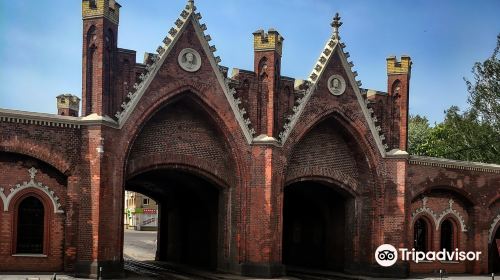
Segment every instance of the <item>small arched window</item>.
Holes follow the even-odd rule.
[[[17,240],[16,253],[35,254],[43,254],[44,227],[45,213],[43,204],[37,197],[29,196],[21,201],[18,208],[17,225]]]
[[[259,74],[259,80],[263,81],[267,80],[268,75],[267,72],[268,65],[267,64],[267,59],[268,58],[264,57],[260,60],[258,70],[259,71],[258,76]]]
[[[447,251],[451,251],[455,249],[456,247],[455,241],[454,224],[448,219],[446,219],[446,220],[442,222],[441,227],[441,250],[446,249]]]
[[[398,80],[396,80],[393,84],[391,88],[391,94],[393,97],[394,98],[398,98],[400,96],[401,86],[401,82]]]
[[[113,50],[114,46],[114,32],[110,29],[108,29],[106,33],[105,40],[106,48],[109,50]]]
[[[96,41],[97,37],[96,27],[93,25],[88,29],[87,34],[87,46],[89,46],[94,42]]]
[[[416,251],[428,252],[429,248],[430,235],[429,232],[429,226],[427,222],[422,218],[420,218],[415,222],[414,227],[414,247]]]

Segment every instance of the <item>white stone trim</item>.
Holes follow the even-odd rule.
[[[349,55],[344,53],[342,49],[345,45],[344,43],[340,42],[338,36],[333,35],[327,42],[323,51],[320,55],[307,81],[312,85],[307,90],[304,97],[298,100],[299,105],[293,108],[294,114],[288,118],[291,121],[284,125],[284,131],[280,133],[279,138],[282,144],[286,142],[291,132],[296,125],[302,114],[306,105],[309,101],[312,94],[316,91],[317,83],[321,79],[325,69],[334,53],[338,52],[340,60],[355,94],[366,121],[376,143],[378,149],[382,156],[382,157],[386,157],[387,144],[383,144],[381,140],[386,139],[380,133],[380,127],[375,126],[376,117],[371,115],[373,114],[373,109],[368,109],[365,101],[361,94],[360,88],[361,82],[355,80],[356,73],[351,70],[353,66],[352,62],[347,62],[347,58]]]
[[[41,258],[45,258],[48,256],[44,254],[13,254],[12,257],[24,257]],[[33,279],[31,278],[26,278],[29,279]],[[40,278],[35,278],[38,279]]]
[[[492,222],[489,229],[488,234],[488,242],[490,245],[493,241],[493,235],[496,233],[494,232],[497,225],[498,224],[500,223],[500,214],[498,214]]]
[[[4,212],[8,211],[10,204],[12,200],[16,195],[16,194],[25,189],[30,188],[34,188],[42,191],[48,196],[52,203],[54,209],[54,213],[65,213],[61,208],[61,203],[59,202],[59,198],[49,187],[44,185],[40,182],[35,182],[35,176],[38,170],[33,167],[28,170],[30,174],[30,181],[26,183],[26,181],[21,184],[17,184],[15,187],[11,188],[8,196],[5,196],[3,188],[0,188],[0,195],[4,201]]]
[[[422,213],[426,213],[432,218],[434,223],[437,227],[438,223],[437,222],[438,219],[436,213],[430,208],[427,205],[428,198],[427,197],[423,197],[422,200],[422,207],[418,208],[413,212],[412,211],[411,227],[413,227],[415,220],[418,215]]]
[[[104,125],[112,127],[117,127],[118,123],[112,119],[106,116],[103,117],[96,114],[92,114],[84,117],[79,117],[63,116],[54,114],[31,112],[7,109],[0,109],[0,122],[7,122],[23,124],[29,124],[42,126],[59,127],[76,129],[80,129],[82,125]]]
[[[339,50],[341,61],[356,95],[359,104],[374,139],[382,157],[386,157],[386,151],[388,148],[387,144],[382,144],[382,138],[380,132],[380,126],[375,126],[375,118],[373,115],[373,108],[368,109],[365,101],[361,94],[360,88],[361,84],[357,82],[353,73],[351,67],[347,67],[348,62],[344,52]]]
[[[449,203],[449,208],[445,209],[440,215],[437,220],[436,229],[437,231],[439,227],[444,218],[448,215],[450,215],[454,216],[456,220],[460,223],[461,231],[463,232],[467,232],[467,228],[466,227],[464,218],[461,215],[457,210],[453,209],[452,205],[454,204],[454,200],[450,198]]]
[[[207,28],[205,24],[201,25],[200,24],[197,17],[192,17],[196,33],[207,56],[214,72],[234,114],[238,123],[243,132],[248,144],[252,143],[252,139],[255,132],[254,130],[250,128],[251,123],[249,118],[243,118],[246,113],[245,108],[239,108],[240,100],[234,97],[236,90],[229,87],[229,81],[225,79],[219,67],[220,58],[214,56],[212,50],[215,50],[215,47],[212,48],[209,44],[207,38],[210,38],[209,34],[205,36],[203,30]]]
[[[168,55],[179,38],[179,34],[183,32],[187,26],[186,22],[188,22],[192,16],[193,10],[191,7],[187,7],[182,11],[181,15],[177,20],[175,25],[170,30],[164,39],[163,44],[157,48],[158,54],[153,64],[146,66],[146,73],[140,75],[141,82],[133,85],[134,91],[129,93],[126,97],[130,100],[122,103],[121,106],[124,110],[119,111],[115,114],[118,120],[118,127],[121,129],[124,125],[137,105],[158,72]]]
[[[6,209],[5,207],[7,199],[7,198],[4,193],[4,188],[2,187],[0,187],[0,199],[2,200],[2,204],[4,208],[5,209]]]
[[[428,166],[440,167],[457,169],[474,171],[483,172],[495,173],[500,174],[500,165],[494,164],[483,163],[466,161],[454,160],[449,159],[432,157],[420,156],[410,156],[409,163],[414,164]]]
[[[292,115],[288,117],[289,122],[286,122],[284,126],[284,130],[280,133],[278,137],[282,145],[285,144],[291,132],[296,125],[299,119],[303,112],[306,105],[309,101],[312,94],[315,92],[317,84],[316,82],[320,80],[325,67],[329,62],[339,42],[331,37],[325,45],[323,52],[320,55],[307,81],[309,85],[303,97],[297,100],[298,105],[293,107],[293,111]]]
[[[409,157],[409,156],[408,152],[401,150],[397,149],[393,149],[386,153],[386,157],[391,158],[397,158],[408,159]]]
[[[454,200],[452,199],[449,200],[449,207],[439,214],[436,213],[430,208],[427,205],[428,198],[423,196],[422,201],[422,207],[417,208],[416,210],[412,212],[411,226],[413,227],[413,225],[417,216],[422,213],[426,213],[434,220],[436,232],[438,230],[443,219],[448,215],[453,215],[460,224],[461,232],[467,232],[467,229],[464,218],[462,216],[457,210],[453,209],[452,205],[454,204]]]
[[[197,36],[201,43],[202,47],[206,54],[209,62],[225,95],[246,139],[248,144],[252,143],[253,134],[255,134],[254,130],[249,127],[250,123],[250,119],[244,117],[247,111],[237,105],[242,102],[234,97],[236,91],[230,88],[219,67],[220,57],[215,57],[213,52],[217,50],[207,42],[211,40],[210,35],[205,35],[206,25],[198,23],[202,16],[198,13],[194,13],[197,8],[189,3],[179,17],[163,41],[165,43],[157,49],[158,53],[154,63],[146,67],[147,72],[141,76],[142,82],[134,85],[135,91],[128,94],[129,101],[122,104],[123,111],[117,112],[115,116],[118,118],[118,128],[122,128],[126,122],[155,77],[171,51],[188,24],[187,23],[192,22]]]
[[[4,109],[0,109],[0,122],[7,122],[25,124],[29,124],[45,126],[59,127],[76,128],[80,128],[79,118],[77,117],[63,116],[52,114],[29,112],[22,111],[16,110]]]

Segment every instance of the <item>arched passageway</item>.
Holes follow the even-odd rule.
[[[500,226],[498,226],[495,233],[492,238],[492,241],[490,245],[490,254],[489,252],[490,257],[490,261],[491,271],[496,273],[500,273]]]
[[[343,271],[346,260],[345,252],[349,250],[351,242],[348,233],[350,229],[349,223],[348,210],[352,201],[349,196],[332,186],[312,181],[302,181],[286,186],[284,195],[283,224],[283,263],[288,266],[322,269],[337,271]]]
[[[215,269],[217,265],[220,226],[219,225],[219,216],[220,188],[214,183],[192,172],[175,169],[158,169],[138,174],[126,182],[126,190],[142,193],[156,200],[159,206],[157,247],[156,260],[182,264],[211,269]]]

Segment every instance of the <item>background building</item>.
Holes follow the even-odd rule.
[[[143,231],[150,230],[157,231],[158,211],[158,206],[156,202],[152,199],[146,196],[139,193],[129,191],[125,191],[125,199],[124,220],[124,224],[126,229],[133,229]]]

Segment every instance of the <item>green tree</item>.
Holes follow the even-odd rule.
[[[495,130],[490,124],[481,120],[478,116],[476,112],[471,110],[461,113],[458,107],[453,106],[445,112],[446,116],[443,122],[435,125],[431,130],[427,139],[420,148],[429,156],[441,157],[460,160],[497,163],[500,163],[500,143],[498,138],[499,134]]]
[[[476,111],[479,118],[493,126],[496,131],[500,133],[500,62],[499,58],[500,48],[500,33],[497,37],[497,44],[490,58],[481,63],[477,62],[474,64],[472,72],[474,77],[474,82],[465,79],[469,94],[468,101],[471,106],[471,111]]]
[[[426,144],[429,138],[431,131],[431,127],[430,127],[428,119],[419,115],[410,115],[408,126],[409,133],[408,140],[409,153],[415,155],[427,155],[426,149],[427,145]]]
[[[445,118],[443,122],[431,127],[425,117],[418,116],[411,116],[409,122],[409,153],[416,155],[421,155],[471,161],[487,162],[500,164],[500,63],[499,59],[500,47],[500,34],[497,38],[497,44],[491,57],[484,61],[475,63],[472,70],[474,81],[465,80],[469,94],[468,101],[471,108],[462,113],[456,105],[445,111]]]

